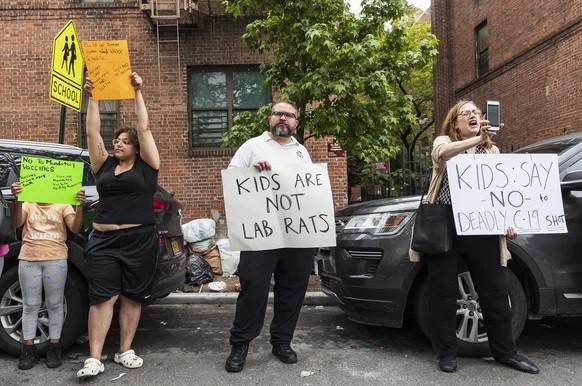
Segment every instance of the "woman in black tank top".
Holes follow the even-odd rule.
[[[113,141],[114,149],[113,155],[108,155],[100,131],[100,117],[98,101],[92,97],[97,92],[91,79],[87,77],[85,88],[89,96],[86,129],[91,166],[97,178],[97,189],[100,197],[93,223],[93,231],[90,236],[86,254],[90,269],[89,293],[90,307],[88,324],[90,355],[76,375],[80,378],[94,377],[104,371],[104,365],[100,361],[103,345],[110,326],[115,302],[119,299],[120,339],[119,353],[115,354],[114,361],[127,368],[137,368],[142,366],[143,360],[130,348],[139,322],[142,305],[150,296],[156,265],[158,241],[152,204],[157,185],[158,172],[160,164],[159,154],[152,134],[148,127],[148,116],[141,90],[144,82],[136,72],[128,75],[135,91],[135,106],[137,118],[136,129],[121,129],[115,132]]]

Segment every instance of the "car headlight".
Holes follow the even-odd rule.
[[[401,230],[412,216],[414,212],[386,212],[384,213],[377,213],[362,215],[357,215],[350,218],[350,219],[343,229],[343,232],[354,233],[394,234]]]

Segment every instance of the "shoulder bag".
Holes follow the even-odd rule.
[[[411,243],[411,249],[423,254],[442,255],[446,255],[451,252],[454,233],[451,205],[423,202],[424,192],[420,201],[420,205],[416,215]]]

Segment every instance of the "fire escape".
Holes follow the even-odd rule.
[[[156,33],[158,76],[159,85],[161,86],[163,82],[174,82],[181,79],[180,38],[180,28],[195,28],[200,26],[201,18],[198,9],[198,0],[139,0],[139,7],[146,15]]]

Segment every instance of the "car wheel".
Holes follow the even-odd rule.
[[[471,276],[469,272],[463,272],[458,275],[458,286],[456,332],[459,355],[470,357],[481,357],[490,355],[487,333],[483,321],[478,295],[475,290]],[[508,269],[509,293],[512,321],[511,320],[512,333],[515,340],[521,335],[527,318],[527,303],[525,293],[519,280],[512,271]],[[429,338],[429,294],[428,281],[425,277],[416,293],[414,309],[417,322],[425,335]]]
[[[22,295],[18,277],[18,266],[14,266],[0,277],[0,348],[7,353],[16,356],[20,353],[22,309]],[[86,283],[76,271],[69,270],[65,290],[64,310],[65,315],[61,338],[62,347],[67,347],[73,344],[78,336],[86,330],[88,304]],[[34,342],[38,347],[39,351],[43,352],[46,348],[49,336],[47,311],[43,301],[38,316],[36,337]]]

